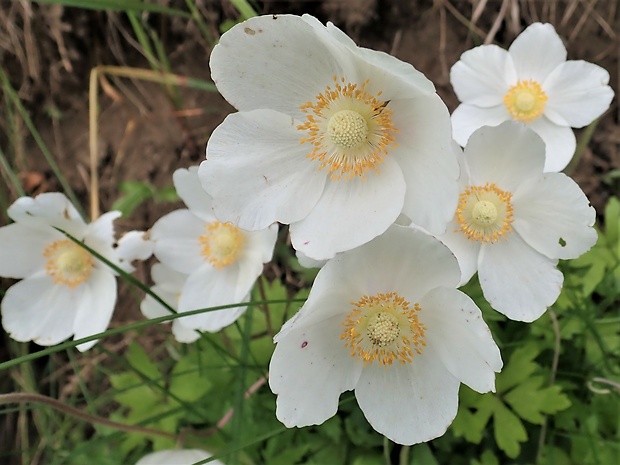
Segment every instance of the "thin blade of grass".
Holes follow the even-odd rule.
[[[61,186],[64,192],[74,205],[84,220],[86,217],[83,208],[75,193],[62,173],[52,154],[46,145],[21,101],[11,84],[3,69],[0,67],[0,79],[4,92],[12,102],[26,125]]]
[[[190,13],[178,9],[172,8],[156,3],[149,3],[132,0],[37,0],[40,4],[53,4],[94,10],[127,12],[128,11],[145,11],[159,13],[186,18],[191,18]]]

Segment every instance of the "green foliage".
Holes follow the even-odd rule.
[[[122,215],[126,217],[130,215],[137,208],[144,202],[148,200],[153,200],[157,202],[172,202],[180,199],[172,186],[158,190],[151,184],[147,182],[135,181],[124,181],[119,184],[119,189],[121,196],[112,204],[111,209],[121,211]]]
[[[541,353],[535,344],[528,344],[513,351],[505,368],[497,377],[497,393],[479,395],[464,386],[459,412],[452,426],[455,436],[462,436],[470,442],[478,443],[482,440],[488,422],[492,418],[496,444],[508,457],[515,458],[520,454],[520,444],[528,439],[528,433],[523,421],[542,425],[546,414],[552,414],[570,407],[570,401],[558,385],[543,387],[544,378],[534,374],[543,370],[534,360]]]
[[[110,382],[117,392],[114,396],[114,400],[124,407],[121,412],[114,413],[113,418],[129,424],[138,424],[154,416],[161,415],[160,419],[152,423],[151,427],[167,432],[175,432],[181,419],[198,420],[200,410],[193,404],[208,392],[211,387],[210,379],[202,375],[195,359],[188,357],[182,358],[173,365],[169,375],[164,375],[159,368],[138,345],[132,344],[124,357],[132,370],[110,375]],[[144,433],[129,433],[121,444],[121,449],[127,453],[144,442]],[[175,441],[168,438],[151,437],[155,447],[159,449],[174,447]]]

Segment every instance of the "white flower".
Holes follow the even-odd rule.
[[[182,287],[178,301],[178,312],[223,305],[238,303],[248,299],[252,287],[263,270],[263,264],[271,260],[278,230],[277,225],[271,225],[265,229],[251,232],[245,231],[229,223],[220,222],[213,216],[210,196],[203,190],[198,179],[197,167],[178,169],[172,176],[177,193],[189,208],[174,211],[160,218],[151,228],[151,238],[154,242],[154,255],[166,266],[180,273],[189,275]],[[183,327],[215,332],[232,323],[244,313],[247,307],[237,307],[183,317]]]
[[[172,450],[164,450],[148,454],[140,459],[135,465],[190,465],[202,461],[212,456],[207,452],[200,449],[180,449]],[[215,460],[208,463],[214,465],[223,465],[223,463],[217,460]]]
[[[178,310],[177,306],[178,300],[188,276],[187,274],[180,273],[160,263],[155,263],[151,269],[151,276],[155,284],[151,289],[158,296],[171,307],[175,310]],[[183,318],[178,318],[172,321],[172,331],[177,341],[184,343],[192,343],[200,337],[200,333],[185,326]],[[148,294],[141,303],[140,308],[144,316],[151,319],[170,315],[170,312],[161,304]]]
[[[322,260],[365,243],[385,231],[403,211],[416,223],[435,233],[443,233],[457,199],[456,180],[459,169],[451,151],[451,132],[449,116],[432,83],[410,65],[384,53],[357,47],[348,37],[330,22],[326,27],[310,16],[269,16],[251,18],[225,33],[211,55],[210,65],[213,79],[223,96],[240,111],[228,116],[210,137],[207,147],[207,160],[201,164],[199,174],[204,187],[213,197],[214,212],[219,219],[249,230],[261,229],[276,221],[289,224],[293,246],[307,257]]]
[[[507,51],[495,45],[483,45],[463,53],[460,60],[452,68],[450,74],[451,82],[458,97],[462,104],[453,112],[452,119],[455,140],[464,147],[470,135],[478,128],[486,125],[496,126],[502,122],[512,119],[525,123],[541,137],[547,146],[545,171],[560,171],[566,166],[574,154],[576,146],[575,137],[571,127],[580,128],[589,124],[607,109],[613,97],[613,91],[608,85],[609,73],[599,66],[580,60],[566,61],[567,51],[551,24],[534,23],[524,30],[514,41]]]
[[[117,297],[115,273],[106,265],[53,227],[62,229],[127,272],[134,271],[130,261],[137,259],[146,259],[151,253],[150,244],[139,231],[128,233],[114,248],[113,220],[120,216],[120,212],[108,212],[92,223],[86,224],[68,199],[61,193],[44,193],[34,198],[26,197],[19,198],[8,208],[8,214],[16,222],[0,228],[0,276],[23,279],[8,289],[2,302],[2,324],[13,339],[24,342],[32,340],[38,344],[47,346],[56,344],[72,336],[78,339],[105,331],[111,318]],[[76,346],[80,351],[89,350],[97,341],[93,341]]]
[[[460,277],[457,261],[446,247],[428,234],[395,224],[382,235],[356,249],[338,255],[320,269],[305,305],[282,329],[275,339],[277,345],[270,364],[269,381],[272,391],[277,394],[277,417],[288,427],[320,424],[336,413],[340,393],[354,389],[359,406],[373,428],[397,443],[411,444],[430,440],[443,434],[456,415],[460,382],[479,392],[494,391],[495,374],[502,366],[500,353],[475,303],[466,295],[455,289]]]
[[[466,283],[477,270],[484,295],[492,307],[514,320],[534,321],[558,298],[564,277],[556,268],[558,259],[576,258],[595,244],[597,235],[593,227],[596,213],[577,184],[563,173],[543,173],[546,145],[531,129],[510,120],[496,127],[482,127],[472,134],[461,158],[460,200],[455,216],[445,235],[439,237],[456,255],[462,270],[462,283]]]

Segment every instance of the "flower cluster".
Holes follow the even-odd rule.
[[[22,279],[8,290],[2,302],[2,323],[13,339],[48,345],[101,333],[109,324],[116,298],[115,272],[109,264],[131,273],[131,261],[155,256],[159,262],[151,267],[153,286],[140,305],[146,318],[206,309],[176,318],[171,329],[178,342],[194,342],[203,331],[216,332],[238,320],[247,307],[221,308],[248,301],[254,284],[273,255],[279,223],[287,225],[292,245],[302,265],[321,266],[305,305],[279,330],[269,369],[269,385],[277,397],[276,417],[288,427],[320,424],[337,413],[340,394],[352,390],[371,427],[397,443],[412,444],[442,436],[455,417],[460,383],[482,393],[495,390],[495,378],[504,362],[476,303],[458,288],[477,274],[485,297],[493,308],[514,320],[530,322],[540,317],[559,296],[563,280],[557,260],[577,258],[596,243],[595,211],[575,182],[562,172],[576,150],[572,127],[583,127],[605,112],[613,97],[607,72],[594,64],[566,60],[566,49],[551,25],[535,23],[526,29],[507,51],[490,44],[465,52],[451,70],[451,82],[462,103],[451,116],[430,80],[412,66],[382,52],[361,48],[330,22],[325,26],[310,16],[256,16],[228,30],[210,55],[212,77],[222,95],[237,109],[219,125],[208,140],[206,158],[199,166],[174,172],[174,187],[187,208],[175,210],[156,221],[148,235],[133,231],[114,242],[112,222],[120,213],[109,212],[87,225],[63,195],[52,193],[18,199],[8,211],[15,223],[0,228],[0,276]],[[140,460],[139,464],[200,460],[209,456],[205,451],[162,451]],[[78,344],[85,351],[96,341]]]

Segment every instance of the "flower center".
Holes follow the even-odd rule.
[[[368,130],[368,126],[367,122],[361,114],[351,110],[341,110],[332,116],[329,120],[327,128],[329,136],[333,143],[344,149],[354,149],[360,147],[367,142]]]
[[[389,101],[380,101],[381,91],[374,96],[367,92],[368,80],[360,85],[346,82],[344,77],[339,79],[334,75],[334,87],[328,85],[323,93],[317,95],[314,102],[307,102],[299,107],[306,115],[306,122],[297,126],[298,130],[306,132],[305,136],[301,137],[300,143],[310,143],[313,147],[307,157],[320,162],[319,169],[327,168],[332,180],[350,179],[356,176],[364,178],[367,172],[371,169],[378,173],[378,165],[382,162],[390,147],[396,145],[394,134],[398,132],[392,121],[392,110],[388,108]]]
[[[519,80],[516,85],[512,86],[504,96],[504,103],[508,111],[514,119],[522,122],[529,123],[539,117],[544,113],[545,105],[548,98],[539,83],[533,80]]]
[[[364,295],[359,301],[350,303],[355,307],[347,315],[342,323],[345,328],[341,335],[341,340],[345,341],[344,346],[350,348],[351,356],[363,361],[364,365],[376,362],[384,366],[391,365],[395,360],[402,364],[410,363],[416,354],[421,354],[425,345],[425,327],[418,320],[417,312],[421,310],[417,303],[409,308],[410,303],[396,293],[379,293],[371,297]]]
[[[71,240],[67,239],[55,241],[45,247],[43,254],[46,259],[45,269],[48,275],[53,279],[54,283],[66,285],[71,289],[73,289],[89,279],[94,267],[94,259],[90,253]]]
[[[201,245],[201,255],[215,267],[220,269],[233,263],[238,259],[239,255],[242,250],[245,243],[245,237],[242,231],[238,228],[229,223],[216,222],[205,225],[205,233],[198,238]]]
[[[512,230],[511,224],[513,220],[512,194],[502,190],[492,183],[481,186],[468,186],[460,195],[456,215],[456,220],[462,233],[471,240],[494,243]]]

